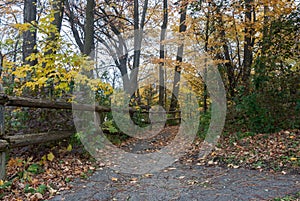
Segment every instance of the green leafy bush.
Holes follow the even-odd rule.
[[[204,139],[207,133],[209,126],[211,118],[211,112],[209,111],[200,115],[199,125],[198,134],[201,139]]]
[[[249,131],[256,132],[264,133],[269,132],[274,132],[276,129],[274,125],[274,119],[266,107],[261,103],[260,96],[254,93],[247,96],[243,96],[241,100],[236,106],[236,110],[238,111],[238,116],[239,114],[242,121],[241,122],[242,124],[247,126],[249,130]]]
[[[106,120],[108,121],[104,121],[102,124],[102,130],[104,131],[108,131],[108,132],[113,134],[119,132],[119,130],[115,124],[113,120]]]

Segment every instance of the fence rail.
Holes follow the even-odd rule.
[[[8,106],[25,107],[37,108],[58,109],[74,110],[85,111],[93,111],[101,113],[102,112],[111,112],[112,108],[103,106],[96,105],[80,104],[73,103],[67,102],[52,101],[44,100],[29,98],[19,97],[7,96],[6,94],[0,93],[0,105]],[[123,112],[127,112],[129,111],[130,113],[139,112],[139,110],[135,108],[131,107],[129,107],[125,109],[124,108]],[[149,113],[149,106],[138,106],[142,109],[146,109],[143,111],[140,112],[142,113]],[[169,111],[165,114],[171,114],[180,113],[180,111]],[[120,110],[121,109],[115,108],[116,111]],[[165,112],[155,112],[158,113],[163,113]]]
[[[9,106],[37,108],[56,109],[72,110],[87,111],[102,113],[111,112],[112,109],[108,107],[94,105],[80,104],[73,104],[69,102],[63,102],[43,100],[30,98],[8,96],[4,93],[0,93],[0,179],[5,178],[6,156],[8,151],[12,148],[25,146],[34,144],[38,144],[52,141],[56,140],[60,140],[68,137],[75,133],[75,131],[53,131],[40,133],[24,134],[9,136],[5,134],[4,123],[5,125],[4,117],[5,107]],[[143,106],[144,111],[140,111],[134,108],[129,107],[123,110],[123,112],[128,112],[133,113],[138,112],[145,113],[149,113],[149,106]],[[168,121],[173,120],[180,120],[180,118],[173,117],[166,120]],[[180,113],[180,111],[171,111],[166,114],[173,114]],[[151,122],[154,123],[161,123],[161,121]]]

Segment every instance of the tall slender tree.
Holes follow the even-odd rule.
[[[159,105],[163,106],[164,108],[165,104],[165,82],[164,78],[165,76],[164,67],[165,61],[164,63],[165,55],[165,48],[164,41],[166,37],[166,33],[168,21],[168,0],[163,0],[163,22],[161,26],[160,43],[160,54],[159,73]]]
[[[182,68],[181,64],[183,60],[184,43],[182,40],[181,43],[178,48],[177,50],[176,63],[174,76],[173,85],[172,95],[171,100],[171,104],[169,110],[170,111],[175,111],[178,105],[178,102],[177,97],[178,99],[180,84],[179,86],[181,72],[181,68]],[[180,3],[181,3],[180,16],[179,32],[183,37],[185,30],[186,32],[187,27],[186,23],[187,9],[188,4],[187,3],[185,0],[181,0]]]
[[[244,34],[245,32],[244,39],[244,58],[242,79],[244,87],[245,93],[246,95],[249,91],[250,79],[251,67],[253,59],[253,33],[252,21],[253,19],[253,5],[252,7],[253,0],[245,0],[245,25]]]

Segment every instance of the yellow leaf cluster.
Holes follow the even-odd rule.
[[[12,26],[21,32],[24,32],[30,29],[32,25],[28,23],[16,23],[18,24],[15,24]]]

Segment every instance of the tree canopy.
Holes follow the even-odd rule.
[[[235,121],[235,129],[243,129],[259,132],[266,132],[285,127],[299,127],[299,110],[300,106],[299,91],[299,11],[299,1],[263,0],[226,1],[222,0],[192,1],[194,0],[164,1],[133,0],[129,1],[92,0],[51,0],[47,1],[33,0],[0,2],[0,28],[2,33],[0,47],[1,80],[7,94],[36,96],[44,98],[70,100],[75,86],[75,76],[77,81],[86,84],[97,93],[98,101],[107,100],[114,90],[124,90],[132,96],[131,105],[158,104],[171,111],[180,108],[176,98],[180,87],[179,83],[182,77],[188,80],[189,85],[198,96],[199,109],[205,113],[210,112],[211,98],[205,83],[209,66],[205,61],[202,72],[197,72],[194,67],[199,60],[192,52],[197,52],[218,67],[225,87],[229,110],[228,122]],[[148,83],[148,86],[140,86],[139,82]]]

